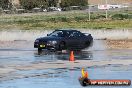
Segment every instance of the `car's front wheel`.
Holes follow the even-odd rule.
[[[59,46],[59,50],[63,50],[66,49],[66,43],[64,42],[60,42]]]
[[[85,44],[86,46],[90,46],[90,41],[86,41]]]
[[[42,49],[40,48],[38,48],[38,51],[42,51]]]

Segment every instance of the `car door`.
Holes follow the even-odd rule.
[[[76,47],[80,47],[79,48],[83,46],[84,44],[85,39],[81,32],[77,31],[73,33],[73,34],[75,40],[74,44]]]
[[[71,48],[72,47],[80,47],[81,40],[81,36],[80,36],[78,31],[75,31],[71,32],[68,39],[67,38],[68,44]]]

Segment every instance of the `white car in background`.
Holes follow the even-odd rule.
[[[62,9],[58,7],[50,7],[49,6],[48,11],[62,11]]]

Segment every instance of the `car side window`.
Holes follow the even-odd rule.
[[[65,35],[66,37],[70,37],[70,32],[66,32]]]
[[[64,37],[64,35],[62,31],[59,31],[57,34],[58,37]]]
[[[70,36],[71,37],[81,37],[82,36],[80,32],[72,32]]]
[[[61,37],[65,36],[64,35],[62,31],[54,31],[54,32],[50,34],[50,36]]]

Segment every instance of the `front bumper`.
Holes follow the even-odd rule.
[[[44,43],[34,42],[34,48],[47,49],[56,49],[57,48],[57,44],[52,44]]]

